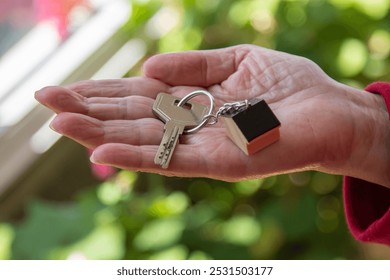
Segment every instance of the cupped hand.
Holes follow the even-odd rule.
[[[323,170],[336,173],[345,168],[345,163],[351,156],[351,152],[358,143],[354,142],[356,125],[351,116],[351,107],[364,102],[358,98],[352,99],[347,88],[331,79],[315,64],[308,59],[250,45],[243,45],[224,49],[155,55],[144,63],[144,77],[127,78],[114,80],[84,81],[64,87],[47,87],[35,93],[37,100],[57,113],[51,125],[54,130],[94,150],[91,160],[97,163],[110,165],[125,169],[179,176],[206,177],[228,180],[238,180],[309,169]],[[280,131],[281,135],[279,141],[252,156],[246,156],[228,137],[222,124],[208,126],[194,134],[182,136],[167,170],[154,164],[154,157],[163,134],[163,123],[152,114],[152,106],[156,95],[162,91],[181,97],[196,89],[205,89],[214,95],[217,107],[226,102],[233,102],[260,96],[267,102],[282,124]],[[197,101],[207,103],[207,98],[197,97]]]

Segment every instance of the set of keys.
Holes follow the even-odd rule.
[[[188,134],[196,132],[206,125],[214,124],[218,121],[219,117],[223,117],[224,123],[229,137],[245,154],[250,155],[277,141],[280,137],[279,132],[280,123],[265,101],[257,98],[253,99],[230,103],[226,103],[218,110],[216,114],[212,114],[214,107],[214,100],[210,92],[199,90],[190,93],[182,99],[166,93],[159,93],[153,105],[153,111],[156,116],[165,123],[163,136],[154,160],[155,165],[159,165],[164,169],[168,168],[170,160],[182,134]],[[204,95],[208,97],[210,102],[210,107],[196,102],[190,102],[189,100],[198,95]]]

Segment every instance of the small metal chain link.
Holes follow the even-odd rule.
[[[218,110],[215,114],[209,114],[204,117],[203,120],[208,120],[207,124],[210,125],[216,124],[218,122],[218,118],[221,116],[229,117],[241,111],[245,110],[250,106],[249,102],[246,98],[245,100],[236,102],[228,103],[223,104]]]
[[[192,98],[199,95],[204,95],[208,97],[210,102],[210,107],[207,115],[203,117],[199,125],[193,128],[188,129],[184,130],[184,133],[188,134],[197,132],[206,125],[212,125],[217,123],[219,116],[230,117],[237,113],[245,110],[252,105],[252,102],[254,99],[249,100],[247,99],[240,101],[230,103],[226,103],[221,106],[215,114],[211,114],[214,108],[214,99],[212,95],[208,91],[202,90],[197,90],[190,93],[180,100],[177,106],[182,106]]]

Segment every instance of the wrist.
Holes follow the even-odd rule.
[[[346,130],[349,135],[345,135],[347,140],[342,144],[346,145],[343,149],[348,151],[348,153],[344,153],[345,157],[331,164],[324,164],[335,173],[362,179],[385,186],[390,187],[390,128],[389,115],[384,98],[380,95],[339,84],[339,90],[348,100],[344,109],[349,118],[350,128]],[[341,135],[346,131],[340,131]]]

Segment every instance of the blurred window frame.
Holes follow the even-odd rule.
[[[60,135],[50,130],[48,126],[54,114],[36,102],[34,98],[34,91],[48,85],[62,85],[85,79],[106,79],[123,77],[146,53],[145,43],[139,39],[125,40],[121,34],[120,29],[127,21],[131,15],[131,8],[129,0],[90,0],[93,10],[88,19],[67,38],[61,42],[61,34],[57,34],[49,22],[38,23],[27,33],[0,58],[0,73],[5,79],[11,81],[6,88],[0,86],[0,197],[7,192],[12,183],[35,162],[38,158],[58,141]],[[20,67],[19,76],[11,77],[11,67]],[[30,65],[26,65],[26,58],[30,57]]]

